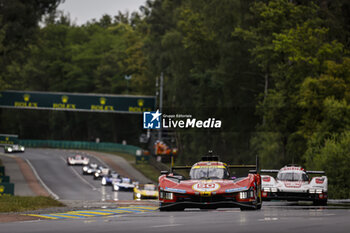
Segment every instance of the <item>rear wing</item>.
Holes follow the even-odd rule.
[[[261,169],[260,172],[263,173],[278,173],[279,171],[280,170],[270,169]],[[325,171],[306,171],[307,174],[315,174],[324,175],[325,173]]]
[[[172,166],[171,168],[171,172],[173,172],[173,170],[189,170],[193,167],[191,166]]]
[[[256,156],[256,164],[254,165],[229,165],[226,167],[231,168],[250,168],[255,170],[249,170],[249,173],[258,173],[259,169],[259,158],[260,157]],[[171,154],[171,165],[170,170],[171,174],[174,170],[189,170],[193,167],[191,166],[174,166],[174,158]],[[203,156],[202,159],[204,161],[219,161],[219,160],[218,156],[213,156],[211,151],[208,152],[210,153],[206,156]],[[164,173],[165,175],[165,172]]]
[[[325,175],[325,171],[306,171],[307,174],[312,174]]]
[[[280,170],[272,169],[261,169],[260,172],[263,173],[278,173],[279,171]]]

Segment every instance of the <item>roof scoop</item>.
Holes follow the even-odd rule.
[[[207,155],[201,157],[203,158],[200,160],[205,161],[219,161],[219,157],[218,155],[214,155],[212,150],[209,150]]]

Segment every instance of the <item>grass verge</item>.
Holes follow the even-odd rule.
[[[0,212],[19,212],[46,208],[53,207],[63,207],[64,205],[60,202],[50,197],[38,196],[34,197],[24,196],[17,196],[3,195],[5,196],[0,196]]]
[[[126,160],[135,168],[138,170],[145,176],[151,180],[157,183],[158,182],[158,178],[160,175],[160,171],[153,167],[152,165],[148,164],[136,164],[135,160],[135,156],[129,154],[123,153],[113,152],[109,152],[109,153],[117,155],[124,158]]]

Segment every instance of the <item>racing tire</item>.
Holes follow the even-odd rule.
[[[262,202],[261,197],[258,197],[258,201],[257,202],[254,206],[250,207],[240,207],[241,212],[242,211],[251,210],[260,210],[262,206]]]

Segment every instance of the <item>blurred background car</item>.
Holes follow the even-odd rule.
[[[82,155],[76,154],[78,155],[68,157],[67,160],[67,164],[71,166],[72,165],[88,165],[90,160],[88,157],[80,156]]]
[[[98,164],[94,163],[90,163],[89,165],[85,166],[82,168],[83,174],[84,175],[90,175],[94,174],[97,170],[98,168]]]
[[[110,185],[112,185],[113,182],[116,182],[121,179],[121,177],[117,172],[113,171],[111,172],[107,175],[103,176],[101,181],[101,185],[105,186]]]
[[[158,192],[157,188],[155,184],[145,184],[141,185],[136,185],[133,190],[134,191],[133,198],[134,196],[134,200],[149,199],[158,199]]]
[[[25,147],[24,146],[15,144],[16,145],[6,145],[4,148],[5,153],[23,152],[25,151]]]
[[[134,188],[137,183],[138,182],[133,182],[130,178],[124,177],[120,178],[122,179],[118,179],[115,183],[114,181],[112,185],[113,187],[113,191],[133,191]]]
[[[92,178],[96,179],[100,179],[104,176],[108,175],[110,173],[110,169],[107,167],[100,166],[94,173],[94,177]]]

